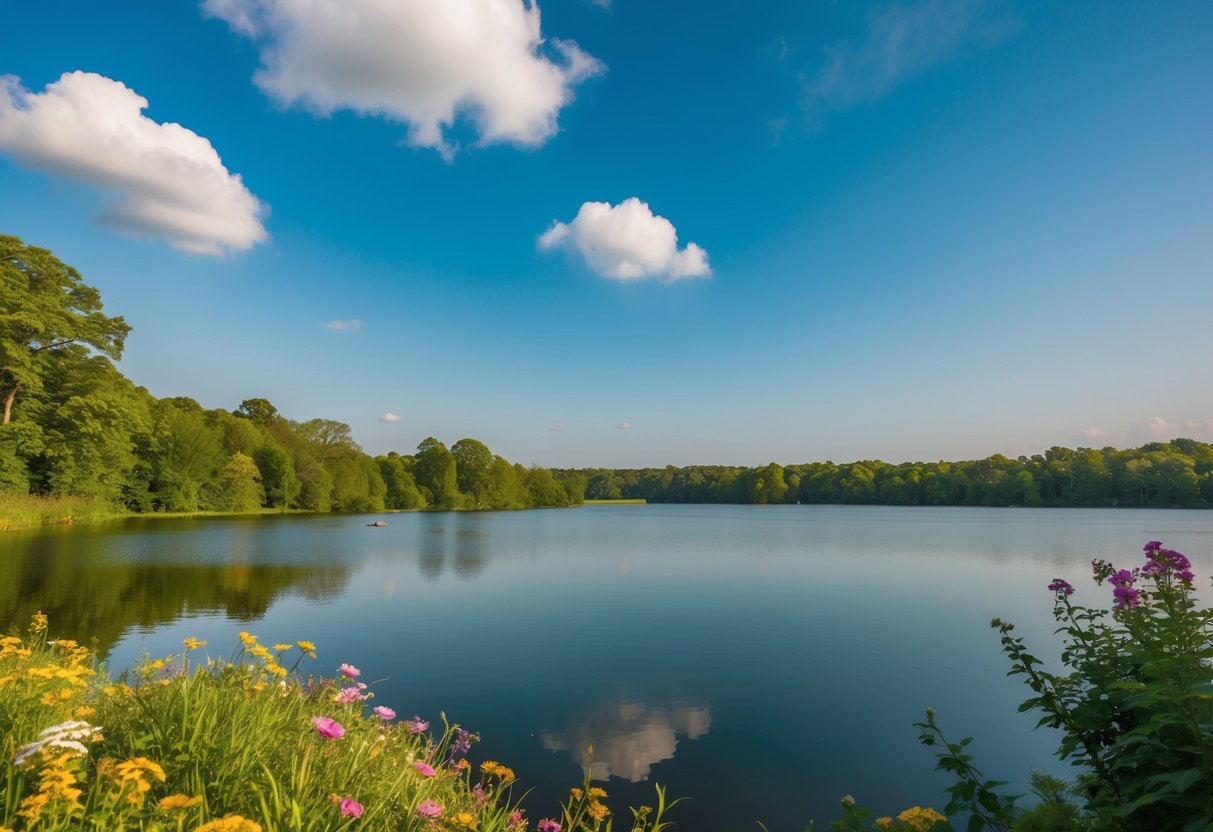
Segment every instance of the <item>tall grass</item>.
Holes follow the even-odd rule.
[[[79,522],[93,522],[127,516],[130,512],[106,502],[87,497],[71,496],[41,496],[13,493],[0,493],[0,531],[56,525],[68,525]]]

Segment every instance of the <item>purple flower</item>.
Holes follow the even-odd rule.
[[[1109,582],[1115,586],[1122,587],[1129,587],[1134,583],[1135,577],[1129,570],[1121,569],[1116,572],[1109,578]]]
[[[1147,561],[1141,570],[1142,574],[1148,577],[1165,580],[1173,576],[1181,581],[1190,582],[1194,577],[1191,572],[1191,563],[1184,555],[1174,550],[1161,548],[1161,544],[1156,541],[1151,541],[1145,548]]]
[[[560,823],[555,820],[547,818],[545,818],[538,821],[536,828],[538,832],[560,832],[561,828]]]
[[[443,811],[442,805],[428,798],[421,801],[416,808],[416,814],[422,818],[435,818],[440,817]]]
[[[1075,589],[1066,581],[1062,579],[1056,579],[1048,585],[1048,589],[1056,593],[1061,593],[1067,596],[1072,595]]]
[[[1143,546],[1143,550],[1148,556],[1162,548],[1162,543],[1159,541],[1149,541]]]
[[[404,722],[411,733],[416,734],[426,731],[429,727],[429,722],[422,720],[419,716],[415,715],[413,720]]]
[[[1141,591],[1130,586],[1124,585],[1119,585],[1114,588],[1113,593],[1115,601],[1115,610],[1122,610],[1126,608],[1135,608],[1141,606]]]
[[[474,737],[469,731],[458,728],[454,730],[448,756],[448,762],[454,764],[464,757],[470,750]]]
[[[327,738],[338,739],[344,736],[345,730],[341,724],[330,718],[322,716],[315,716],[311,720],[317,732]]]
[[[346,796],[340,801],[340,812],[342,816],[351,816],[355,818],[359,818],[363,814],[364,808],[361,804],[355,801],[350,797]]]
[[[377,706],[372,709],[375,716],[385,721],[389,721],[395,719],[396,713],[393,709],[383,706]]]
[[[416,762],[411,765],[412,767],[424,776],[429,777],[433,777],[436,773],[434,768],[424,762]]]

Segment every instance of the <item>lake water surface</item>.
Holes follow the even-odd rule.
[[[975,735],[973,750],[986,774],[1022,784],[1034,767],[1065,776],[1067,768],[1051,757],[1056,738],[1015,709],[1029,692],[1010,678],[989,618],[1013,620],[1041,656],[1054,655],[1049,580],[1064,576],[1079,588],[1075,601],[1106,604],[1111,591],[1088,580],[1092,557],[1138,566],[1143,542],[1156,538],[1190,556],[1205,587],[1213,570],[1213,513],[1195,511],[651,505],[515,512],[387,515],[388,528],[368,528],[364,516],[297,516],[229,519],[147,520],[0,535],[0,626],[8,627],[40,609],[50,614],[53,633],[83,640],[96,635],[113,670],[178,650],[185,635],[206,639],[213,655],[229,655],[240,630],[250,630],[267,643],[308,639],[320,647],[314,671],[332,675],[341,661],[361,667],[380,704],[439,723],[440,712],[483,735],[472,760],[496,759],[517,769],[536,812],[548,812],[579,778],[589,744],[615,813],[651,800],[653,780],[692,800],[675,811],[680,830],[754,830],[761,819],[775,832],[837,817],[837,801],[846,792],[882,813],[943,802],[931,750],[918,745],[912,725],[930,705],[951,736]]]

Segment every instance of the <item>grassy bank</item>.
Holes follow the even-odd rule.
[[[292,513],[305,513],[298,510],[285,510],[278,508],[263,508],[253,512],[137,512],[96,499],[85,497],[59,496],[43,496],[0,493],[0,532],[13,530],[63,525],[86,524],[135,517],[152,517],[169,518],[213,516],[238,516]]]
[[[420,718],[399,720],[390,703],[370,705],[374,689],[360,682],[361,670],[341,663],[337,678],[316,678],[306,672],[318,649],[309,641],[264,646],[245,632],[230,661],[205,657],[207,643],[186,638],[182,653],[145,662],[131,674],[115,682],[96,669],[89,650],[72,641],[47,639],[47,619],[39,613],[25,633],[0,638],[0,829],[48,832],[79,828],[253,832],[341,830],[473,830],[477,832],[592,831],[611,828],[606,792],[586,782],[533,826],[518,805],[522,794],[512,769],[493,760],[470,766],[466,755],[478,737],[459,726],[444,724],[434,731]],[[637,832],[661,832],[664,795],[658,788],[653,809],[640,809],[622,826]]]

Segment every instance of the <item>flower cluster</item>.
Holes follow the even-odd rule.
[[[1160,580],[1166,580],[1172,578],[1190,584],[1194,578],[1190,561],[1182,554],[1174,550],[1163,548],[1161,541],[1149,541],[1143,548],[1148,562],[1141,569],[1141,575]]]
[[[1057,578],[1047,586],[1049,590],[1068,597],[1074,593],[1074,588],[1070,583],[1062,579]]]
[[[14,757],[14,766],[23,766],[46,748],[54,748],[67,750],[81,756],[87,755],[88,750],[82,741],[93,741],[99,738],[102,728],[83,721],[69,721],[43,729],[40,733],[37,740],[19,747]]]
[[[1133,586],[1136,577],[1135,573],[1122,568],[1111,575],[1108,581],[1113,585],[1114,609],[1119,610],[1135,608],[1141,605],[1141,591]]]

